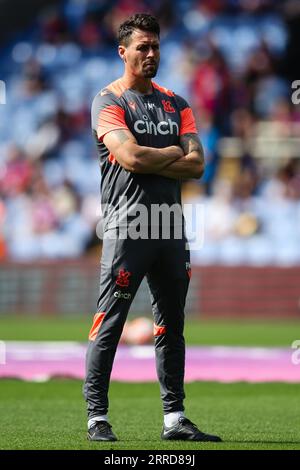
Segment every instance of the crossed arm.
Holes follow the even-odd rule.
[[[175,161],[172,162],[164,168],[157,173],[170,178],[178,179],[191,178],[199,178],[203,175],[204,169],[204,155],[203,148],[197,134],[188,133],[181,136],[180,141],[180,145],[183,150],[184,155]]]
[[[175,179],[190,178],[200,178],[204,170],[204,165],[203,150],[200,142],[196,134],[186,134],[180,137],[180,146],[171,146],[163,148],[157,148],[142,146],[139,145],[131,132],[124,129],[119,129],[108,133],[104,136],[103,141],[105,145],[123,168],[134,173],[157,174]]]

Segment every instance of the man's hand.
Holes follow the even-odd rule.
[[[180,144],[183,150],[184,154],[183,156],[175,161],[171,162],[168,166],[160,170],[156,173],[163,176],[175,179],[199,178],[203,175],[204,169],[204,155],[203,148],[197,134],[184,134],[180,139]]]
[[[184,153],[182,148],[178,146],[171,146],[164,148],[157,148],[142,146],[138,145],[137,141],[130,131],[124,129],[120,129],[109,132],[102,138],[105,145],[121,166],[127,170],[134,173],[157,173],[165,168],[171,163],[183,157]]]

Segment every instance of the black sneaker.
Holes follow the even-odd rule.
[[[170,428],[164,426],[161,435],[162,440],[182,440],[191,441],[214,442],[222,442],[222,439],[220,437],[203,433],[198,429],[196,425],[186,418],[184,417],[180,417],[177,424]]]
[[[93,426],[88,430],[87,439],[91,441],[117,441],[117,438],[112,431],[111,426],[107,421],[99,421]]]

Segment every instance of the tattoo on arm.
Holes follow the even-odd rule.
[[[127,141],[130,138],[127,132],[122,129],[118,129],[113,132],[113,135],[116,139],[120,145]]]
[[[188,133],[181,136],[180,140],[180,144],[183,149],[185,155],[186,155],[194,151],[198,152],[202,159],[203,159],[203,149],[201,143],[197,134]]]

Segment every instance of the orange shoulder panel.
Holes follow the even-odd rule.
[[[184,134],[190,133],[194,133],[197,134],[198,132],[196,126],[195,119],[191,108],[188,107],[181,111],[181,121],[180,132],[180,136]]]
[[[121,96],[127,89],[122,82],[121,79],[118,79],[111,83],[107,86],[105,88],[112,92],[112,93],[118,97],[122,97]]]
[[[124,129],[128,130],[128,127],[125,121],[125,113],[124,109],[117,105],[109,105],[100,111],[98,118],[97,135],[99,139],[103,139],[104,135],[113,130],[120,129]]]
[[[153,87],[157,89],[162,93],[166,94],[171,97],[175,96],[173,92],[164,87],[162,87],[156,83],[154,82],[152,82]]]

